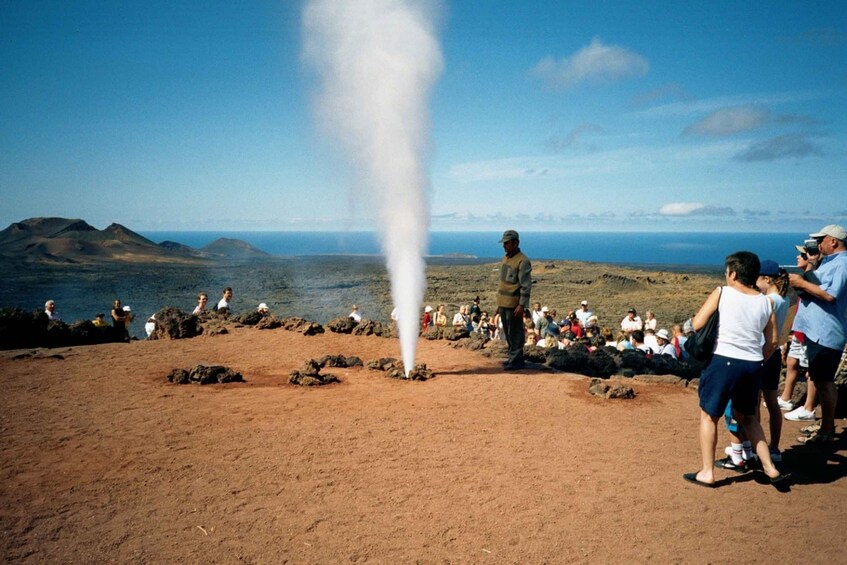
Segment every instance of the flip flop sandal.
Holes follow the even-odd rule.
[[[834,435],[827,434],[823,434],[819,432],[816,432],[807,436],[801,436],[797,438],[800,443],[805,445],[812,444],[816,445],[823,444],[832,443],[836,441]]]
[[[737,472],[738,473],[744,473],[748,471],[747,465],[743,462],[740,464],[736,464],[733,462],[731,457],[726,457],[726,458],[715,461],[714,465],[716,467]]]
[[[715,483],[708,483],[700,481],[696,478],[697,474],[696,472],[690,473],[683,474],[683,479],[693,484],[707,488],[715,488]]]
[[[800,428],[799,432],[804,435],[811,435],[819,431],[821,427],[821,423],[815,423]]]

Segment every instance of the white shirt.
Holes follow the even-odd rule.
[[[217,307],[218,311],[219,310],[224,308],[229,309],[230,305],[230,303],[223,298],[218,302]]]
[[[624,331],[629,332],[643,329],[642,321],[639,316],[635,316],[631,321],[628,316],[622,320],[621,325],[621,329]]]
[[[349,318],[351,318],[358,323],[359,322],[361,322],[362,317],[356,309],[349,314]]]
[[[754,361],[762,361],[765,339],[763,331],[769,320],[772,309],[771,304],[767,297],[761,294],[749,295],[728,286],[724,286],[721,293],[719,307],[718,339],[715,354],[735,359]]]

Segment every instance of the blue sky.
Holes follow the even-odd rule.
[[[478,2],[460,1],[440,3],[439,35],[445,67],[431,98],[431,154],[426,156],[432,229],[676,231],[813,231],[825,224],[847,220],[847,2]],[[0,225],[35,216],[80,217],[101,228],[114,221],[136,230],[323,230],[371,228],[374,222],[366,197],[353,190],[350,174],[333,141],[323,136],[314,121],[315,74],[302,61],[301,2],[29,2],[5,0],[0,10]]]

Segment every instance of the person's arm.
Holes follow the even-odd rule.
[[[793,288],[804,291],[809,295],[820,300],[827,302],[834,302],[837,298],[831,295],[820,286],[806,280],[802,276],[795,274],[789,274],[789,283]]]
[[[520,285],[520,295],[519,304],[515,311],[515,316],[523,316],[525,310],[529,309],[530,305],[530,299],[532,282],[531,273],[531,261],[526,257],[519,265],[518,274],[518,281]]]
[[[775,313],[772,309],[768,322],[763,332],[765,337],[765,343],[763,347],[763,352],[764,360],[767,361],[774,352],[778,346],[778,330]]]
[[[699,331],[706,323],[709,318],[718,308],[721,290],[719,286],[711,293],[692,320],[692,325],[695,331]]]

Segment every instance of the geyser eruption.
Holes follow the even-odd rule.
[[[419,311],[425,288],[425,254],[429,219],[427,192],[429,182],[422,161],[428,150],[428,120],[427,101],[432,87],[442,68],[442,59],[435,33],[435,2],[423,0],[308,0],[303,14],[304,57],[317,71],[321,84],[316,110],[320,121],[344,146],[360,183],[369,190],[376,207],[380,238],[390,277],[392,299],[397,311],[402,357],[406,372],[413,368],[417,341]]]

